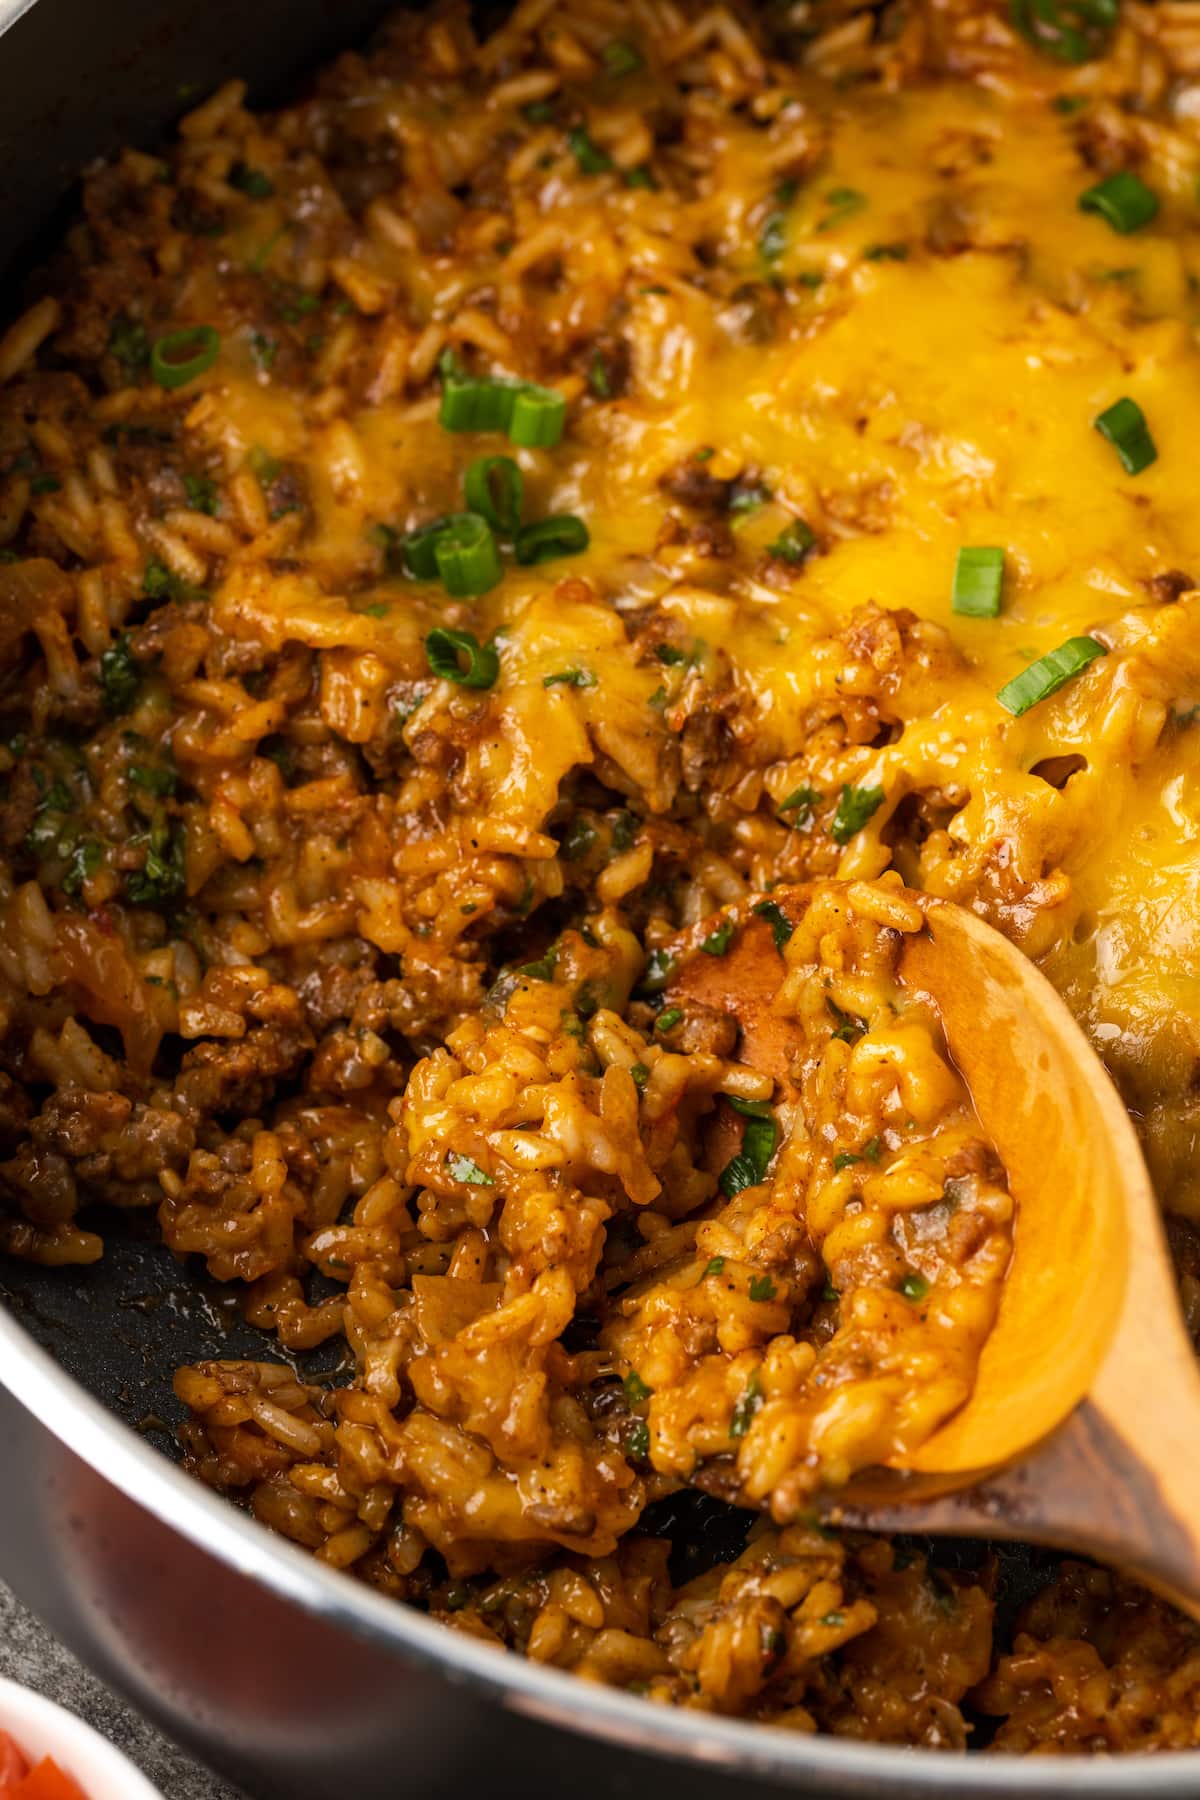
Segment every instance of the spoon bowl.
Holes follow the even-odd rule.
[[[1130,1567],[1200,1618],[1200,1372],[1181,1316],[1160,1215],[1132,1124],[1102,1064],[1048,980],[1009,941],[974,914],[946,900],[903,890],[925,916],[925,930],[905,938],[899,969],[901,984],[930,997],[986,1133],[1004,1164],[1016,1210],[1014,1249],[996,1322],[984,1347],[971,1397],[925,1443],[883,1470],[863,1472],[828,1510],[847,1523],[880,1528],[1018,1537],[1091,1552]],[[772,1008],[784,969],[767,922],[751,918],[724,959],[685,955],[671,991],[733,1014],[741,1029],[741,1056],[753,1066],[786,1081],[794,1028]],[[797,918],[806,903],[807,889],[773,889],[771,900]]]

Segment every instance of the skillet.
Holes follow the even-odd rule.
[[[178,1263],[126,1214],[99,1221],[109,1247],[101,1265],[83,1272],[0,1264],[0,1574],[96,1669],[164,1727],[263,1800],[367,1800],[406,1791],[441,1800],[485,1786],[488,1795],[611,1797],[651,1792],[713,1800],[747,1789],[894,1800],[940,1795],[1194,1795],[1200,1791],[1200,1755],[1094,1762],[963,1759],[807,1738],[701,1715],[671,1712],[483,1648],[313,1562],[172,1468],[180,1410],[170,1387],[174,1367],[207,1357],[263,1354],[263,1342],[215,1287]],[[256,101],[269,101],[334,50],[362,38],[386,7],[375,0],[210,0],[0,0],[0,268],[17,268],[61,227],[74,173],[90,157],[128,141],[151,144],[195,96],[236,72],[250,77]],[[692,1574],[740,1549],[746,1518],[711,1501],[674,1502],[657,1524],[674,1542],[677,1568]],[[1044,1553],[1003,1548],[1001,1630],[1048,1569]],[[304,1359],[306,1378],[338,1380],[336,1349]],[[939,1561],[977,1563],[979,1545],[940,1543]]]

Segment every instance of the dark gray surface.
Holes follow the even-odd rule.
[[[242,1795],[179,1751],[135,1711],[117,1698],[49,1633],[8,1591],[0,1584],[0,1674],[38,1692],[78,1714],[129,1757],[163,1793],[167,1800],[245,1800]]]

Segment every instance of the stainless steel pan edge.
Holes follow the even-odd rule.
[[[1200,1797],[1200,1756],[1025,1762],[932,1755],[817,1739],[658,1707],[495,1652],[322,1567],[188,1479],[75,1383],[0,1308],[0,1574],[80,1655],[181,1742],[270,1800],[378,1800],[408,1791],[424,1800],[460,1800],[474,1783],[496,1798],[610,1800],[677,1790],[692,1800],[725,1800],[751,1782],[841,1800],[906,1800],[972,1794],[1043,1800],[1075,1795]],[[242,71],[270,91],[362,33],[387,4],[380,0],[47,0],[0,0],[0,270],[36,235],[88,157],[124,141],[152,141],[185,103],[185,93]],[[0,316],[14,309],[16,293],[0,286]]]
[[[916,1753],[822,1739],[662,1708],[490,1649],[321,1566],[194,1482],[82,1391],[7,1315],[0,1314],[0,1563],[6,1578],[85,1658],[176,1736],[261,1792],[285,1800],[374,1800],[403,1791],[448,1797],[470,1780],[486,1780],[489,1796],[561,1794],[565,1781],[577,1795],[650,1792],[670,1776],[646,1757],[671,1758],[691,1800],[731,1795],[730,1777],[850,1800],[982,1794],[1049,1800],[1071,1795],[1200,1794],[1200,1759],[1189,1754],[1107,1761],[1013,1762]]]

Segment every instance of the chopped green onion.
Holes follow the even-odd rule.
[[[753,1276],[749,1285],[749,1297],[752,1302],[760,1302],[769,1301],[775,1298],[777,1290],[773,1281],[770,1276]]]
[[[625,171],[623,177],[626,188],[656,191],[658,185],[650,168],[644,164]],[[642,292],[665,292],[665,289],[643,289]]]
[[[929,1294],[929,1284],[926,1278],[918,1272],[911,1272],[902,1279],[899,1289],[904,1298],[912,1302],[920,1302]]]
[[[1159,202],[1155,193],[1133,171],[1121,170],[1080,194],[1078,206],[1081,211],[1099,213],[1117,233],[1129,234],[1150,223],[1159,212]]]
[[[542,685],[546,689],[559,685],[565,685],[581,689],[589,689],[598,686],[598,679],[592,671],[574,667],[545,676]]]
[[[466,376],[449,370],[444,376],[439,414],[439,421],[443,428],[455,432],[475,432],[508,431],[513,411],[516,384],[491,378]]]
[[[519,531],[523,486],[522,472],[516,462],[507,455],[475,459],[467,469],[464,481],[465,499],[470,512],[480,515],[495,532],[511,537]]]
[[[835,1154],[832,1165],[835,1172],[841,1172],[848,1167],[860,1163],[864,1160],[861,1154],[847,1151],[843,1151]]]
[[[884,788],[877,786],[858,788],[843,784],[837,809],[830,827],[830,833],[836,844],[844,845],[864,827],[882,803],[884,798]]]
[[[161,387],[185,387],[213,365],[221,350],[221,335],[210,326],[186,326],[180,331],[167,331],[166,337],[157,338],[149,354],[149,371]]]
[[[456,598],[481,596],[495,586],[502,579],[503,567],[493,534],[486,520],[472,513],[452,516],[432,542],[438,572],[449,594]],[[491,685],[491,681],[472,685]]]
[[[492,645],[480,645],[474,635],[468,632],[449,628],[436,628],[427,634],[424,647],[429,664],[435,675],[467,688],[486,689],[493,686],[499,674],[499,656]],[[466,658],[465,668],[461,660],[462,656]]]
[[[555,515],[522,528],[517,532],[514,543],[514,553],[519,564],[529,565],[580,553],[588,548],[590,538],[586,523],[575,515]]]
[[[743,1117],[759,1119],[774,1119],[773,1109],[769,1101],[751,1101],[727,1093],[724,1097],[731,1108]]]
[[[761,1404],[761,1394],[759,1372],[755,1370],[734,1409],[729,1429],[729,1437],[738,1438],[745,1436]]]
[[[874,1163],[879,1163],[882,1147],[882,1141],[880,1137],[874,1136],[863,1145],[863,1156],[868,1160]]]
[[[702,940],[700,947],[701,951],[713,957],[723,957],[727,952],[735,930],[735,920],[728,918]]]
[[[604,46],[601,52],[601,57],[607,73],[614,77],[621,77],[637,71],[643,66],[643,57],[635,46],[623,40],[613,40]]]
[[[800,564],[817,542],[814,532],[803,519],[796,518],[792,520],[768,547],[768,554],[774,558],[792,564]]]
[[[449,515],[440,517],[407,533],[400,541],[399,550],[406,568],[415,578],[423,580],[435,580],[438,575],[435,547],[438,537],[456,515]]]
[[[536,125],[542,125],[552,122],[554,115],[553,105],[548,101],[544,100],[527,104],[521,109],[523,117],[530,123]]]
[[[156,340],[150,351],[150,369],[155,380],[163,389],[173,390],[185,386],[212,367],[218,357],[221,340],[218,332],[210,325],[199,325],[170,332]]]
[[[272,197],[275,192],[274,184],[264,171],[239,163],[234,165],[228,176],[229,185],[253,199],[260,200]]]
[[[632,1371],[623,1378],[623,1388],[627,1403],[631,1408],[640,1404],[650,1398],[653,1390],[645,1383],[635,1371]]]
[[[1120,0],[1010,0],[1010,15],[1015,28],[1035,48],[1063,62],[1078,64],[1102,55],[1119,16]]]
[[[725,1270],[726,1259],[722,1256],[717,1256],[712,1258],[706,1267],[704,1272],[705,1276],[712,1275],[720,1275]]]
[[[1116,450],[1123,467],[1131,475],[1137,475],[1156,461],[1158,453],[1141,408],[1131,399],[1124,396],[1095,419],[1094,427]]]
[[[1053,694],[1097,658],[1107,654],[1107,648],[1090,635],[1070,639],[1053,651],[1039,658],[999,690],[997,698],[1010,713],[1020,716],[1036,704]]]
[[[958,551],[953,584],[952,607],[956,614],[974,617],[996,617],[1000,613],[1005,551],[998,547],[962,547]]]
[[[612,159],[595,144],[586,129],[578,126],[567,133],[567,143],[581,172],[587,175],[597,175],[611,171],[613,167]]]
[[[845,1614],[838,1610],[831,1610],[820,1617],[819,1622],[822,1626],[830,1628],[839,1628],[845,1624]]]
[[[650,1072],[647,1066],[639,1062],[630,1067],[629,1072],[639,1093],[643,1092],[648,1082]]]
[[[446,1158],[446,1167],[453,1181],[470,1185],[495,1185],[494,1178],[483,1169],[472,1159],[466,1155],[450,1152]]]
[[[670,1007],[661,1013],[655,1022],[655,1031],[664,1035],[669,1032],[684,1019],[684,1011],[678,1007]]]
[[[566,401],[558,391],[527,382],[516,388],[507,429],[510,439],[517,446],[527,448],[554,448],[563,436],[566,412]]]
[[[754,906],[753,910],[755,914],[763,918],[770,924],[776,948],[781,951],[793,935],[794,928],[777,902],[765,901]]]

